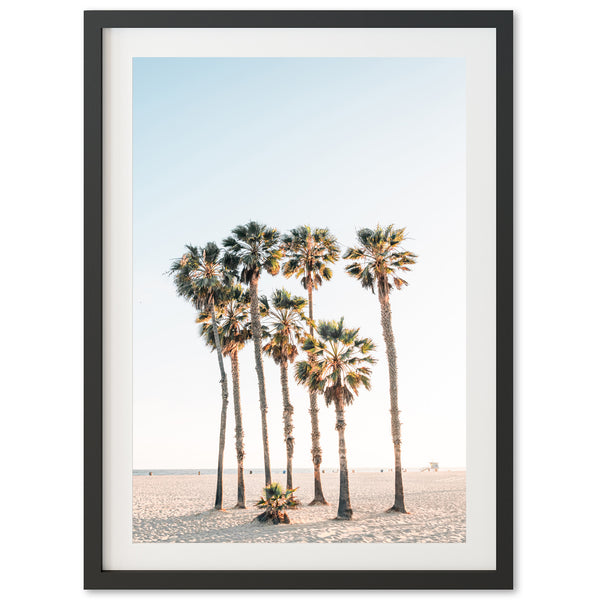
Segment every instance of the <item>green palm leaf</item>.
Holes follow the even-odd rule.
[[[358,246],[349,248],[344,254],[343,258],[351,262],[345,267],[347,273],[358,280],[364,288],[369,289],[374,292],[376,285],[380,294],[387,296],[392,288],[401,289],[409,283],[399,276],[399,272],[411,271],[410,266],[415,264],[417,256],[411,252],[403,250],[402,245],[405,239],[405,228],[398,229],[391,225],[384,227],[378,225],[375,229],[362,228],[357,233]]]

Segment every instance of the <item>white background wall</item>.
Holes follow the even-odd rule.
[[[31,0],[4,4],[0,40],[0,255],[3,290],[0,294],[0,461],[0,537],[3,553],[0,586],[7,598],[82,598],[82,575],[82,9],[87,8],[492,8],[516,8],[516,403],[516,583],[519,597],[591,597],[597,592],[598,522],[598,452],[600,337],[600,252],[597,238],[600,219],[600,96],[598,23],[600,5],[592,0],[526,0],[464,2],[440,0],[430,3],[329,1],[325,2],[158,2],[149,0],[79,2]],[[136,592],[137,596],[167,597],[177,592]],[[454,596],[481,597],[483,592],[458,592]],[[435,594],[412,592],[404,598]],[[126,592],[112,592],[114,598],[127,596]]]

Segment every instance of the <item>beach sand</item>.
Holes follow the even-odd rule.
[[[237,476],[233,474],[224,475],[224,511],[213,511],[216,475],[133,476],[133,542],[144,543],[247,542],[266,542],[435,543],[464,543],[466,539],[466,476],[464,471],[441,472],[404,473],[405,499],[410,515],[384,512],[393,504],[393,472],[351,473],[350,478],[350,491],[354,517],[352,521],[335,521],[339,484],[339,473],[322,474],[324,493],[331,506],[307,506],[312,498],[313,475],[309,473],[294,474],[294,485],[299,488],[296,495],[303,505],[300,509],[288,511],[292,523],[288,525],[273,525],[252,522],[261,511],[254,506],[264,487],[264,474],[258,473],[245,475],[247,510],[235,509]],[[274,475],[274,481],[284,482],[285,475]]]

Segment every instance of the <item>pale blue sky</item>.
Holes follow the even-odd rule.
[[[391,223],[408,229],[406,248],[419,255],[417,264],[406,277],[411,285],[392,296],[393,321],[398,351],[404,465],[416,468],[433,459],[450,468],[466,465],[465,380],[466,247],[465,146],[465,68],[463,59],[285,58],[135,58],[133,107],[134,339],[134,468],[216,468],[221,391],[216,358],[199,338],[193,308],[176,296],[172,282],[165,274],[172,259],[182,254],[185,243],[221,242],[235,225],[255,219],[284,231],[301,224],[330,227],[344,248],[354,243],[357,228]],[[363,393],[347,411],[347,442],[350,467],[393,467],[387,372],[377,298],[344,273],[342,260],[334,268],[334,278],[314,295],[316,318],[344,318],[376,342],[379,362],[374,368],[372,391]],[[252,350],[250,346],[241,353],[241,382],[247,468],[262,467],[260,416]],[[265,356],[272,466],[281,468],[285,463],[278,368]],[[308,393],[292,382],[291,395],[295,409],[296,467],[311,466]],[[337,467],[337,440],[333,411],[321,402],[320,416],[324,467]],[[262,294],[284,285],[296,294],[304,293],[298,282],[264,274],[260,282]],[[230,403],[225,466],[235,468],[233,411]]]

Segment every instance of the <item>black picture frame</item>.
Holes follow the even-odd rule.
[[[84,17],[84,270],[84,329],[84,588],[89,589],[261,589],[265,588],[330,589],[512,589],[513,583],[513,17],[512,11],[86,11]],[[102,29],[125,28],[188,28],[192,27],[267,28],[494,28],[496,32],[496,195],[497,241],[496,264],[497,274],[496,317],[497,330],[496,493],[496,570],[474,570],[252,571],[162,570],[118,571],[104,570],[102,564],[102,469],[102,294],[103,288],[102,267]]]

